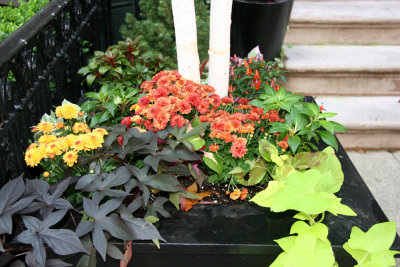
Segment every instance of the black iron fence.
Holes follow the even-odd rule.
[[[103,49],[111,43],[110,0],[53,0],[19,29],[0,44],[0,184],[4,184],[7,180],[17,176],[23,172],[28,176],[35,174],[25,166],[24,153],[32,136],[30,127],[38,123],[42,115],[49,112],[51,108],[60,104],[63,99],[67,99],[72,102],[77,102],[85,89],[81,83],[82,78],[77,75],[77,70],[82,66],[87,64],[87,58],[96,50]]]

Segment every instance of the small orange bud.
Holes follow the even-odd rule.
[[[224,193],[227,195],[231,194],[230,193],[230,191],[228,190]]]
[[[43,174],[43,177],[47,178],[48,176],[49,178],[50,173],[47,171],[46,170]]]
[[[82,117],[83,115],[84,117],[84,112],[79,112],[78,115]]]
[[[242,200],[246,199],[246,198],[248,194],[248,189],[246,188],[244,189],[243,189],[240,195],[240,199]]]
[[[56,126],[57,129],[60,129],[64,127],[64,123],[62,122],[58,122]]]

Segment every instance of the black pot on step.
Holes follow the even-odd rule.
[[[273,1],[259,0],[233,0],[232,13],[231,40],[231,56],[235,54],[240,57],[246,57],[251,50],[258,45],[266,61],[272,60],[276,57],[279,58],[289,19],[292,5],[294,0],[277,0]]]

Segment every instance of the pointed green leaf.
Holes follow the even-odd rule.
[[[205,152],[203,158],[204,163],[212,170],[216,172],[219,176],[222,172],[223,168],[223,159],[216,153]]]
[[[297,136],[291,136],[288,138],[288,142],[289,146],[293,152],[294,153],[295,153],[300,143],[300,138]]]
[[[320,130],[316,130],[316,131],[324,142],[329,145],[335,148],[336,152],[338,150],[338,146],[336,138],[332,133],[325,131]]]

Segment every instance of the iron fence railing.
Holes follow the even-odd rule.
[[[29,143],[29,139],[32,139],[31,126],[38,123],[42,115],[49,112],[51,108],[60,104],[63,99],[67,99],[72,102],[77,102],[86,88],[81,84],[82,78],[77,75],[77,70],[82,66],[87,64],[87,58],[96,50],[103,49],[111,43],[110,0],[99,1],[93,0],[53,0],[43,9],[35,15],[20,28],[6,39],[0,43],[0,180],[0,184],[4,184],[7,180],[17,176],[24,171],[27,176],[35,175],[34,171],[27,168],[24,159],[24,152]]]

